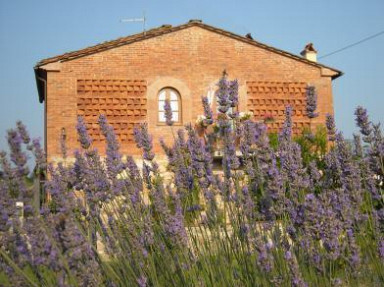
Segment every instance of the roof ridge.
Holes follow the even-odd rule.
[[[211,31],[252,44],[257,46],[283,55],[300,61],[310,65],[330,69],[334,71],[338,74],[335,78],[342,75],[342,72],[334,68],[315,62],[310,61],[297,55],[268,45],[246,37],[203,23],[201,20],[193,19],[186,23],[177,26],[167,25],[159,26],[146,31],[126,36],[96,44],[82,49],[76,50],[41,60],[35,65],[35,70],[46,64],[61,61],[66,61],[113,48],[125,45],[135,41],[139,41],[158,36],[165,33],[169,33],[190,27],[197,26],[205,29]]]

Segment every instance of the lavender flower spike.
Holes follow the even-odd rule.
[[[283,140],[290,141],[291,141],[292,135],[292,107],[290,106],[286,106],[285,111],[285,119],[282,131],[281,132],[280,136]]]
[[[19,134],[17,130],[12,129],[7,131],[7,139],[10,152],[11,161],[16,165],[18,169],[19,175],[24,175],[28,174],[27,159],[28,161],[27,155],[23,152],[22,147],[23,140],[21,135]]]
[[[66,138],[66,134],[62,132],[61,131],[60,138],[60,146],[61,154],[64,160],[65,159],[67,158],[67,151]]]
[[[367,110],[360,106],[359,105],[356,109],[355,113],[356,117],[356,123],[359,128],[360,128],[360,132],[365,136],[364,140],[366,141],[368,140],[369,142],[369,138],[367,138],[371,135],[372,131],[371,124],[368,117],[367,112]]]
[[[76,128],[78,133],[79,141],[83,149],[87,149],[90,147],[92,140],[88,134],[85,123],[85,122],[83,118],[84,117],[78,116]]]
[[[106,163],[110,174],[113,178],[119,174],[122,170],[123,166],[121,160],[122,157],[119,151],[119,144],[113,129],[113,126],[108,125],[107,119],[106,119],[105,115],[100,115],[98,123],[103,134],[106,140],[107,145],[106,152]]]
[[[138,286],[141,287],[146,287],[147,285],[147,278],[144,276],[140,276],[137,280]]]
[[[148,126],[145,122],[139,125],[141,126],[136,126],[134,130],[134,134],[135,140],[136,143],[138,148],[143,149],[143,158],[146,160],[151,161],[153,160],[155,156],[152,150],[153,146],[152,142],[152,138],[148,132]]]
[[[229,99],[231,103],[231,107],[236,107],[238,104],[238,81],[236,80],[234,80],[229,83]]]
[[[317,94],[314,86],[308,86],[306,89],[306,93],[307,107],[306,105],[307,116],[310,118],[314,118],[318,116],[318,113],[315,112],[317,108]]]
[[[22,139],[24,144],[28,144],[30,142],[30,138],[27,130],[25,125],[20,121],[17,121],[17,129]]]
[[[174,122],[172,119],[173,118],[171,104],[169,99],[166,99],[164,105],[164,109],[166,121],[166,123],[168,126],[172,126]]]
[[[202,102],[204,110],[204,115],[206,118],[204,122],[204,124],[209,125],[213,123],[213,115],[212,110],[209,103],[208,98],[206,96],[202,96]]]
[[[227,75],[225,71],[224,70],[223,75],[218,84],[219,89],[218,90],[216,94],[217,100],[219,107],[218,109],[220,113],[226,114],[228,111],[230,107],[230,104],[228,92],[228,82],[226,77]]]
[[[326,114],[326,128],[327,126],[328,137],[329,141],[334,141],[335,139],[336,129],[334,119],[332,115],[330,114]]]

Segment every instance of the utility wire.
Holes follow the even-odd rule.
[[[350,48],[358,45],[362,43],[377,37],[383,34],[384,34],[384,30],[368,37],[364,38],[361,40],[351,44],[339,49],[332,52],[324,55],[320,57],[318,57],[319,59],[327,57],[335,54]]]

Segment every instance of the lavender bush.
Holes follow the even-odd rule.
[[[0,181],[0,286],[372,286],[384,285],[384,223],[383,170],[384,142],[380,127],[371,123],[365,110],[360,107],[356,110],[357,122],[363,135],[364,149],[359,136],[355,136],[354,146],[348,145],[340,132],[336,131],[332,116],[327,117],[328,132],[334,143],[327,152],[322,150],[318,157],[303,159],[300,145],[292,139],[292,107],[287,107],[284,127],[279,135],[277,149],[271,148],[265,124],[241,119],[236,110],[238,99],[236,81],[229,81],[225,73],[218,84],[219,114],[215,119],[206,98],[202,99],[205,115],[202,137],[190,124],[183,130],[173,131],[171,107],[167,106],[167,122],[175,140],[172,146],[162,145],[168,160],[167,175],[161,173],[153,148],[153,141],[146,124],[139,125],[134,133],[137,146],[143,151],[139,166],[131,156],[121,154],[115,133],[104,116],[100,116],[99,124],[106,141],[106,157],[101,157],[88,134],[84,120],[80,116],[77,127],[80,146],[73,156],[74,162],[67,160],[55,165],[47,164],[39,141],[31,140],[23,123],[18,123],[16,128],[8,131],[9,153],[0,153],[1,176]],[[27,158],[32,155],[35,159],[36,167],[33,173],[39,175],[48,173],[43,194],[28,182]],[[221,142],[222,168],[214,170],[213,155],[216,148],[210,140],[211,126],[215,125]],[[307,112],[316,115],[313,100]],[[64,158],[68,155],[62,142]]]

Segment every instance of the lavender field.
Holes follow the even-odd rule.
[[[310,131],[296,140],[292,134],[292,108],[287,105],[284,126],[273,145],[265,123],[252,121],[251,116],[234,111],[238,101],[237,83],[224,77],[219,80],[217,94],[219,113],[214,117],[207,100],[203,96],[204,115],[196,126],[188,125],[179,131],[173,126],[171,105],[166,100],[164,108],[170,133],[174,135],[173,146],[162,145],[168,160],[166,176],[161,170],[152,146],[153,139],[144,123],[135,130],[135,140],[143,155],[139,165],[130,155],[122,155],[115,135],[105,116],[100,116],[99,124],[106,141],[106,156],[102,157],[93,146],[83,119],[79,116],[77,125],[79,148],[73,155],[67,152],[65,141],[61,142],[63,162],[55,165],[46,162],[39,140],[31,140],[24,125],[19,122],[15,128],[8,131],[9,154],[0,153],[0,286],[306,286],[384,286],[384,196],[383,191],[384,159],[384,141],[380,125],[371,123],[364,108],[358,107],[355,112],[357,125],[361,132],[350,145],[336,128],[332,116],[327,115],[325,136]],[[35,175],[47,174],[47,180],[40,196],[36,196],[36,187],[30,184],[28,164],[30,155],[35,159]],[[307,87],[307,117],[316,118],[316,90]],[[218,148],[222,157],[214,156]]]

